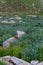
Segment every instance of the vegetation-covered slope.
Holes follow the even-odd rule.
[[[26,34],[20,38],[18,38],[15,42],[10,45],[12,46],[8,48],[4,48],[0,47],[0,56],[2,56],[9,55],[18,57],[28,61],[33,60],[38,60],[42,61],[43,59],[43,18],[37,17],[39,18],[37,18],[26,16],[25,17],[21,16],[22,20],[22,22],[19,22],[19,20],[16,20],[16,23],[12,24],[10,24],[0,23],[0,46],[4,45],[2,43],[6,40],[11,37],[14,37],[18,29],[19,30],[24,31]],[[7,19],[9,19],[8,17]],[[5,17],[5,19],[6,19],[6,18]],[[3,52],[3,50],[4,50],[4,51]]]

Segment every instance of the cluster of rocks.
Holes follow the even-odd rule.
[[[0,61],[4,61],[6,65],[43,65],[43,61],[41,62],[40,62],[37,60],[32,60],[30,63],[21,59],[17,58],[13,56],[14,57],[8,56],[3,56],[5,57],[0,57]]]
[[[12,44],[15,40],[16,42],[16,39],[21,37],[26,33],[23,31],[17,31],[17,35],[14,36],[16,37],[12,37],[3,42],[3,47],[7,47],[11,45],[11,42]]]
[[[20,23],[22,22],[22,18],[20,16],[16,15],[14,16],[16,17],[4,18],[0,16],[0,22],[3,23],[16,23],[17,19]]]
[[[0,16],[0,22],[3,23],[16,23],[16,21],[19,21],[21,23],[22,22],[22,18],[20,16],[16,15],[14,16],[16,17],[4,18]],[[30,17],[37,18],[37,15],[28,15],[25,17],[29,16]],[[34,7],[34,4],[33,5]]]

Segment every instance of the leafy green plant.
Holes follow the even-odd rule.
[[[23,51],[23,48],[19,46],[11,47],[11,46],[7,48],[4,48],[0,47],[0,56],[8,56],[6,55],[15,56],[21,58],[21,54],[20,53],[22,49]],[[3,52],[3,50],[4,50],[4,51]]]

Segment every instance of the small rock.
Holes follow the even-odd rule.
[[[8,21],[4,20],[2,21],[0,22],[2,23],[8,23]]]
[[[16,21],[11,20],[9,23],[15,23]]]
[[[2,18],[0,15],[0,20]]]
[[[35,6],[34,2],[32,5],[33,6]]]
[[[31,63],[31,65],[36,65],[40,62],[37,60],[32,60]]]
[[[23,21],[18,21],[21,23]]]
[[[0,22],[3,23],[14,23],[16,22],[12,20],[10,21],[4,20]]]
[[[19,20],[23,19],[17,15],[14,17],[18,20]]]
[[[26,33],[23,31],[17,31],[17,34],[18,38],[24,35]]]
[[[15,41],[17,39],[13,37],[8,39],[4,42],[3,43],[3,47],[6,47],[11,46],[9,45]]]

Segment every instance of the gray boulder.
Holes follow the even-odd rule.
[[[15,57],[11,57],[11,62],[12,60],[13,64],[18,65],[31,65],[31,64],[21,59]]]
[[[4,42],[3,43],[3,47],[6,47],[11,46],[9,45],[15,41],[17,39],[13,37],[8,39]]]

